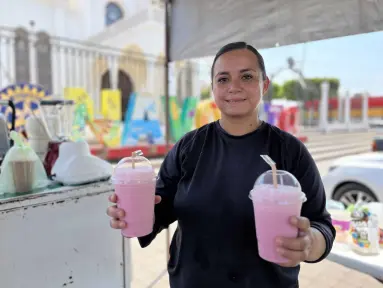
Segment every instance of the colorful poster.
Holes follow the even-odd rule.
[[[195,121],[195,125],[197,129],[207,124],[217,120],[220,119],[220,115],[221,117],[220,111],[213,100],[211,99],[205,99],[207,100],[200,101],[196,109]]]
[[[120,145],[121,139],[121,135],[120,130],[121,122],[119,121],[114,121],[106,119],[99,119],[86,123],[88,124],[90,129],[100,144],[101,144],[107,147],[119,147]]]
[[[39,108],[39,104],[40,100],[44,99],[48,99],[51,95],[49,91],[45,90],[42,86],[28,83],[11,84],[0,91],[0,100],[11,100],[14,102],[16,110],[16,131],[25,131],[25,121],[31,114],[40,114]],[[5,115],[8,122],[9,128],[11,127],[12,115],[11,109],[7,106],[0,106],[0,113]]]
[[[132,93],[125,113],[125,118],[124,127],[121,140],[121,145],[125,146],[138,145],[164,144],[165,142],[164,136],[160,126],[159,115],[156,107],[156,103],[152,96],[145,95],[141,95],[137,93]]]
[[[85,132],[87,121],[87,108],[85,104],[76,104],[74,110],[74,117],[72,129],[72,140],[77,141],[85,138],[86,134]]]
[[[178,141],[178,139],[179,139],[184,135],[183,130],[181,115],[179,106],[177,101],[177,97],[173,96],[169,96],[169,103],[170,107],[169,112],[169,120],[171,137],[174,142]],[[164,101],[164,110],[165,108],[165,98]]]
[[[64,98],[68,100],[72,100],[74,101],[76,105],[84,104],[86,108],[86,114],[88,118],[87,120],[91,122],[94,118],[94,106],[92,98],[91,98],[85,90],[86,89],[75,87],[68,87],[64,88]]]
[[[198,99],[195,97],[189,97],[185,99],[182,107],[181,120],[183,131],[183,135],[188,132],[192,130],[194,127],[193,119],[195,118]]]
[[[121,121],[122,116],[121,109],[121,94],[120,90],[104,89],[102,90],[101,91],[101,112],[104,117],[104,118],[115,121]]]
[[[187,97],[182,104],[181,108],[176,96],[170,96],[169,99],[170,112],[169,115],[169,120],[171,136],[172,141],[176,142],[186,133],[190,131],[194,128],[193,122],[196,112],[196,108],[198,100],[196,97]],[[165,110],[165,97],[162,97],[163,106]]]
[[[105,117],[100,119],[95,119],[94,105],[92,100],[86,91],[83,88],[69,87],[64,89],[64,95],[65,99],[69,99],[75,101],[74,124],[72,134],[72,139],[75,140],[83,139],[86,135],[85,130],[87,124],[99,143],[108,147],[119,147],[121,140],[120,134],[121,114],[121,102],[120,91],[116,90],[103,90],[101,93],[102,101],[102,115]]]

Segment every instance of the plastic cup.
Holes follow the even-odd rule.
[[[332,220],[332,224],[334,227],[336,231],[336,242],[344,243],[348,243],[348,239],[350,234],[351,214],[349,211],[345,210],[328,210],[328,211],[331,215]]]
[[[267,261],[275,263],[285,263],[289,260],[277,254],[276,237],[284,237],[293,238],[298,237],[298,229],[290,224],[290,218],[293,216],[300,216],[302,205],[306,200],[305,194],[301,191],[301,187],[298,181],[293,175],[286,171],[280,170],[276,170],[277,186],[273,184],[272,170],[262,174],[256,181],[254,187],[249,196],[253,203],[255,219],[255,224],[258,246],[258,250],[260,257]]]
[[[10,162],[12,169],[13,181],[15,189],[15,193],[25,193],[29,192],[33,190],[35,179],[35,165],[36,161],[28,161],[30,160],[23,161],[19,160],[21,161],[12,161]]]
[[[127,227],[121,230],[122,235],[129,238],[140,237],[150,234],[153,230],[154,218],[155,194],[155,182],[156,184],[155,172],[149,160],[141,156],[123,158],[116,166],[112,177],[112,181],[118,199],[117,202],[117,207],[125,211],[125,217],[122,219],[127,223]]]

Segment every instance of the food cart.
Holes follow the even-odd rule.
[[[0,196],[0,257],[1,287],[17,288],[32,287],[61,287],[82,288],[86,287],[99,288],[130,288],[130,250],[129,239],[124,240],[119,232],[110,228],[106,210],[109,195],[112,191],[112,187],[109,182],[100,182],[92,184],[74,187],[51,186],[46,189],[32,192],[21,196],[7,194]]]

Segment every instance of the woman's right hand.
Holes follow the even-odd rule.
[[[123,229],[127,227],[127,226],[126,222],[122,220],[125,216],[126,211],[123,210],[116,207],[118,206],[115,205],[107,208],[107,215],[113,218],[110,221],[110,226],[115,229]],[[110,197],[109,195],[109,201],[113,203],[117,203],[117,196],[114,192]],[[155,198],[155,204],[159,204],[161,201],[161,196],[156,195]]]

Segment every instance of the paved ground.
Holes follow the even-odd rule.
[[[382,288],[383,284],[379,283],[378,281],[367,275],[345,267],[327,260],[317,264],[303,264],[301,269],[300,278],[300,288],[355,288]],[[132,288],[147,288],[151,287],[158,288],[169,288],[167,273],[163,274],[166,267],[165,251],[166,247],[166,241],[165,233],[161,233],[157,239],[148,247],[144,249],[140,248],[138,242],[135,240],[132,241],[132,248],[133,256],[132,260],[134,264],[132,274],[133,277]],[[151,285],[160,275],[164,275],[161,279],[152,286]]]
[[[164,230],[150,246],[144,249],[141,249],[136,239],[131,241],[133,269],[132,272],[132,288],[169,288],[168,277],[166,270],[166,235]],[[383,284],[369,276],[330,261],[326,260],[317,264],[303,264],[300,276],[300,287],[306,288],[341,288],[345,287],[350,288],[383,288]],[[322,161],[317,164],[321,174],[326,172],[332,161]],[[169,230],[174,231],[175,225]]]

